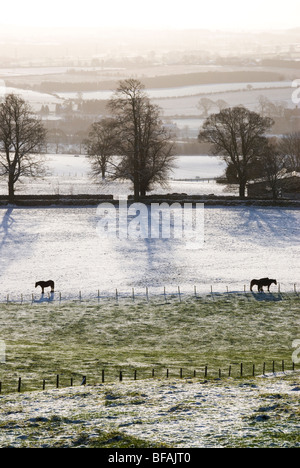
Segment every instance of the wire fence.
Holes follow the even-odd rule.
[[[265,291],[261,292],[249,290],[245,284],[241,289],[230,290],[229,286],[215,287],[213,285],[200,287],[195,285],[189,290],[180,286],[174,289],[170,289],[166,287],[152,289],[147,286],[142,290],[133,287],[128,291],[123,291],[117,288],[109,292],[103,292],[99,289],[94,292],[84,293],[83,291],[64,293],[60,291],[56,292],[47,292],[43,294],[30,293],[24,294],[11,293],[7,294],[0,294],[0,303],[21,303],[65,302],[70,301],[93,301],[114,300],[117,302],[123,299],[130,299],[134,301],[138,299],[143,299],[148,302],[153,298],[160,298],[166,300],[177,298],[179,302],[191,297],[200,298],[207,295],[212,298],[220,296],[225,296],[232,297],[236,295],[243,295],[253,297],[257,299],[271,299],[277,297],[282,294],[291,294],[299,295],[300,285],[296,283],[290,284],[286,284],[278,283],[276,287],[271,291]]]
[[[81,375],[77,373],[70,373],[58,374],[45,378],[33,379],[28,376],[19,377],[15,379],[4,380],[0,381],[0,393],[15,393],[45,390],[92,385],[112,384],[118,382],[129,382],[154,379],[183,379],[188,380],[197,379],[204,382],[225,379],[246,379],[275,376],[282,376],[299,371],[294,361],[288,361],[284,360],[278,361],[272,360],[257,364],[250,362],[232,363],[220,367],[209,365],[204,365],[200,366],[196,369],[188,368],[154,368],[126,369],[122,368],[116,369],[103,368],[98,374],[88,375]]]

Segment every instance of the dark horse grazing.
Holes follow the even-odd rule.
[[[251,280],[250,289],[252,292],[254,284],[255,286],[256,284],[258,288],[258,292],[263,292],[263,288],[264,286],[268,287],[268,292],[270,292],[270,287],[273,282],[276,286],[277,284],[277,283],[276,279],[263,278],[258,280],[256,279]]]
[[[44,281],[36,282],[35,287],[35,288],[39,286],[42,288],[42,294],[44,294],[44,288],[49,287],[51,288],[51,293],[55,292],[54,291],[54,281],[50,280],[46,282]]]

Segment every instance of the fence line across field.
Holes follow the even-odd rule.
[[[183,291],[180,285],[174,290],[168,291],[166,286],[159,292],[150,292],[150,289],[147,285],[143,291],[138,291],[133,287],[131,291],[123,292],[116,288],[112,293],[101,293],[99,288],[95,293],[84,294],[81,290],[76,293],[65,296],[60,291],[51,293],[50,292],[38,295],[33,293],[31,295],[27,294],[14,295],[8,294],[4,295],[0,295],[0,303],[41,303],[45,302],[82,301],[98,300],[99,301],[107,299],[118,301],[122,299],[132,299],[133,302],[138,298],[144,298],[149,302],[151,297],[156,298],[163,297],[166,303],[168,299],[178,297],[179,303],[186,297],[200,297],[208,294],[212,298],[223,295],[232,296],[236,294],[242,294],[263,297],[262,294],[268,295],[286,293],[293,293],[298,295],[298,284],[294,283],[283,291],[282,284],[278,283],[277,292],[266,292],[262,293],[254,291],[248,291],[245,284],[242,291],[230,291],[228,286],[224,287],[223,293],[220,289],[215,290],[212,284],[206,291],[198,292],[196,284],[191,292]]]
[[[284,360],[278,361],[273,360],[268,362],[265,361],[259,365],[250,362],[232,363],[221,368],[203,365],[196,369],[176,368],[161,368],[135,369],[127,370],[121,369],[117,370],[116,368],[110,372],[109,368],[103,368],[97,376],[93,375],[89,376],[76,373],[69,373],[73,377],[67,377],[66,374],[57,374],[52,378],[42,379],[41,384],[37,389],[37,378],[33,386],[35,390],[46,390],[46,386],[52,388],[64,388],[76,386],[97,385],[107,383],[112,383],[116,381],[123,382],[126,378],[126,381],[132,381],[158,378],[187,379],[199,378],[209,379],[243,378],[266,377],[280,374],[285,375],[292,372],[299,372],[294,361],[288,363]],[[16,382],[0,381],[0,394],[4,392],[7,393],[27,391],[32,391],[29,378],[19,377]]]

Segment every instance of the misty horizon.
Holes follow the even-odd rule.
[[[152,0],[151,4],[143,3],[142,7],[138,0],[128,0],[124,2],[120,0],[113,0],[99,3],[95,0],[86,0],[84,4],[76,4],[67,0],[52,0],[51,4],[42,4],[36,0],[29,0],[25,2],[18,0],[2,4],[0,25],[4,26],[54,28],[102,28],[162,30],[191,30],[196,29],[236,31],[263,30],[278,30],[291,29],[299,27],[300,6],[298,0],[287,0],[283,3],[270,0],[253,0],[249,6],[242,5],[238,0],[212,0],[208,3],[195,0],[185,0],[184,5],[170,0]]]

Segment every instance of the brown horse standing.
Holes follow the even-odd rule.
[[[44,294],[44,290],[46,287],[50,287],[51,289],[51,293],[54,293],[54,288],[55,286],[54,281],[50,280],[48,281],[44,281],[36,282],[35,284],[35,288],[39,286],[42,288],[42,294]]]
[[[252,293],[253,287],[255,285],[257,285],[258,289],[258,292],[263,292],[263,288],[264,286],[268,288],[268,292],[270,292],[270,287],[273,282],[276,286],[277,284],[277,283],[276,279],[263,278],[258,280],[257,279],[253,279],[250,284],[250,289]]]

